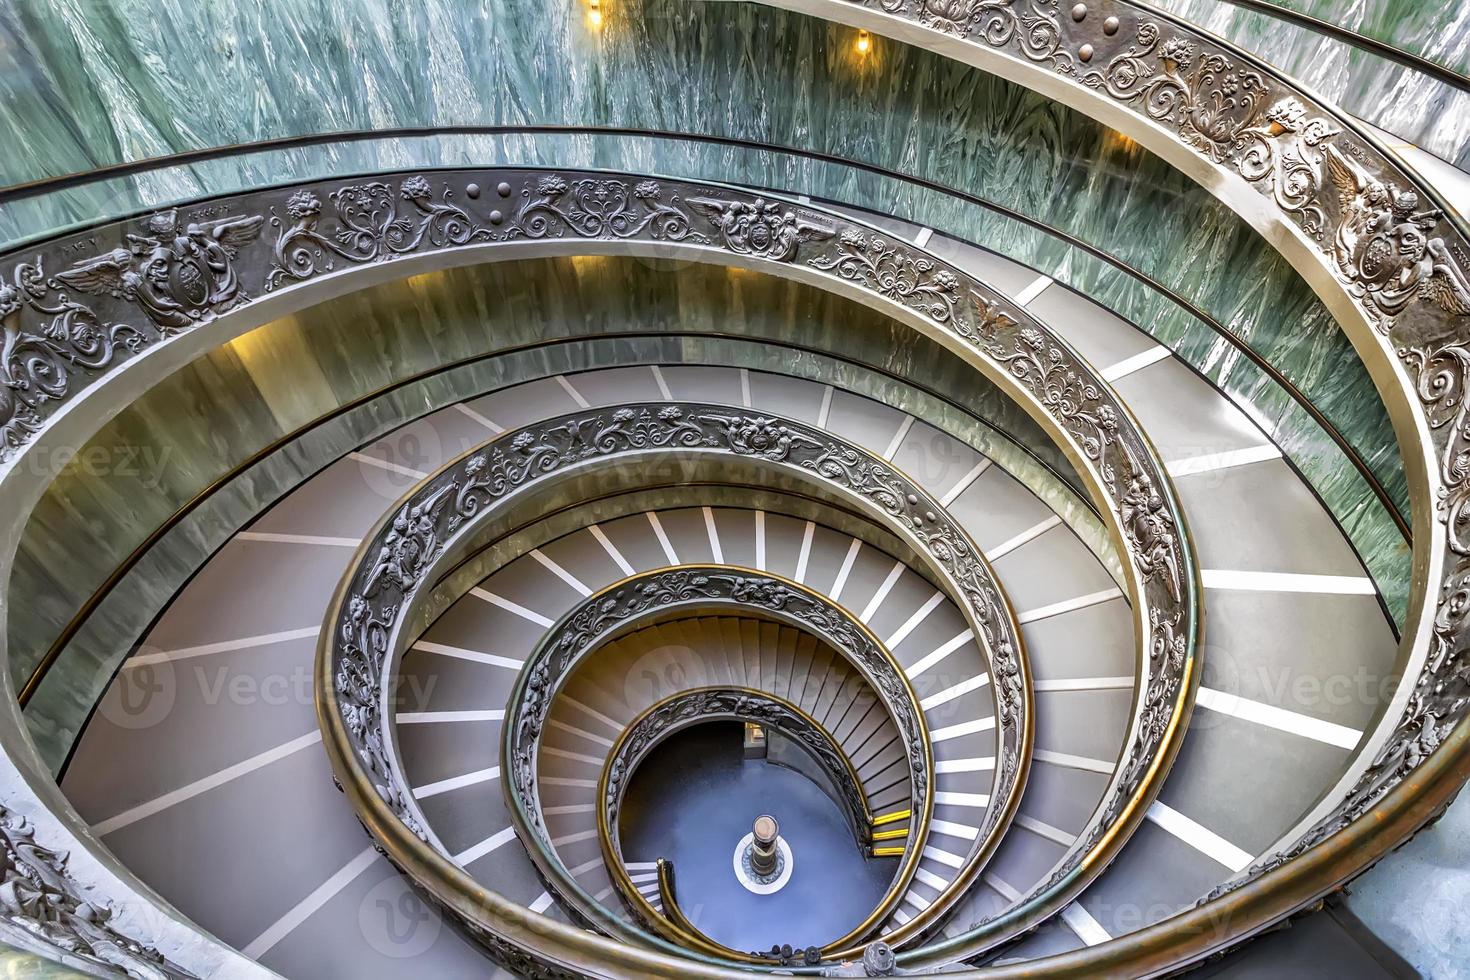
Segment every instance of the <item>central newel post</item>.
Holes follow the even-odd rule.
[[[779,824],[773,816],[766,814],[758,817],[754,820],[751,859],[752,870],[761,877],[772,876],[778,868],[778,858]]]

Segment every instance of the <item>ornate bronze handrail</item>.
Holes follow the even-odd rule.
[[[461,477],[451,480],[442,471],[406,498],[396,524],[412,523],[420,512],[462,536],[470,522],[488,517],[478,509],[563,467],[619,452],[681,450],[731,454],[796,468],[866,506],[916,545],[959,596],[959,604],[990,657],[1001,737],[992,799],[1002,802],[987,811],[983,835],[976,840],[950,887],[930,904],[936,917],[957,900],[997,844],[1015,806],[1029,756],[1029,681],[1014,617],[981,554],[939,503],[889,464],[805,423],[750,414],[715,406],[658,403],[582,413],[540,423],[498,438],[491,453],[471,454],[445,469],[465,468]],[[532,693],[540,652],[524,668],[510,702],[515,705],[547,701],[545,693]],[[379,790],[379,794],[403,801],[402,811],[411,824],[428,834],[405,786]],[[533,808],[525,812],[517,801],[510,811],[529,833],[540,827]],[[467,512],[446,509],[438,496],[452,486],[457,498],[468,495]],[[508,749],[502,771],[518,773],[517,756],[534,756],[526,749]],[[527,725],[518,713],[508,721],[505,731],[519,735]],[[392,603],[397,619],[385,627],[395,635],[405,613],[403,603]],[[549,853],[536,861],[547,877],[557,874]],[[594,902],[586,901],[583,915],[607,923]],[[915,935],[923,920],[906,922],[894,934]],[[912,848],[904,870],[910,876],[917,863],[918,848]],[[395,768],[386,756],[374,768],[387,774]],[[391,652],[376,674],[391,676]],[[532,787],[530,776],[507,783]],[[916,838],[921,838],[926,816],[918,822]],[[508,443],[513,451],[508,457],[498,448]],[[562,651],[563,672],[572,651]],[[554,628],[544,642],[559,640]],[[381,740],[391,747],[390,731]]]
[[[606,923],[609,917],[563,865],[555,851],[540,808],[537,778],[540,741],[546,719],[561,689],[580,664],[610,640],[654,621],[709,610],[746,611],[786,623],[816,635],[854,666],[883,703],[903,741],[916,828],[896,875],[881,901],[857,927],[824,947],[824,953],[842,952],[859,943],[889,916],[902,898],[918,866],[932,808],[934,767],[932,749],[920,701],[901,666],[877,637],[844,608],[814,590],[768,572],[716,564],[677,566],[636,575],[612,584],[573,607],[550,628],[525,663],[510,694],[501,747],[502,782],[512,823],[549,887],[591,923]],[[702,937],[669,932],[667,939],[744,962],[759,960],[710,943]],[[666,921],[639,905],[640,917],[658,930]],[[606,808],[599,807],[599,832],[610,833]],[[785,703],[761,691],[766,703],[780,706]],[[617,886],[619,869],[609,862],[608,871]],[[612,781],[621,789],[622,775]]]
[[[844,790],[842,806],[858,831],[858,843],[873,819],[859,777],[834,736],[806,712],[788,700],[749,687],[709,686],[674,694],[650,706],[622,730],[603,765],[598,784],[598,831],[603,857],[614,886],[634,914],[654,925],[665,922],[671,938],[695,936],[694,946],[706,944],[727,955],[734,951],[710,939],[681,913],[673,894],[673,862],[659,855],[656,860],[665,913],[661,915],[634,884],[624,862],[618,828],[622,802],[633,773],[653,748],[685,728],[715,720],[756,721],[784,732],[824,770],[831,781]],[[861,925],[851,933],[860,936],[868,931]],[[830,945],[838,949],[848,944],[840,940]],[[870,915],[866,922],[881,921]]]
[[[0,420],[8,447],[0,464],[0,489],[23,515],[45,479],[15,462],[38,445],[82,435],[143,380],[261,323],[372,281],[463,263],[555,254],[658,254],[751,267],[859,297],[939,342],[1000,384],[1063,446],[1100,504],[1128,562],[1124,569],[1139,632],[1142,698],[1130,729],[1130,753],[1155,763],[1119,770],[1097,819],[1116,828],[1098,843],[1099,860],[1047,893],[1045,903],[1064,903],[1101,867],[1154,792],[1173,752],[1192,694],[1199,623],[1182,516],[1160,465],[1127,412],[1087,364],[1009,300],[940,259],[850,218],[717,185],[634,179],[588,172],[476,170],[364,180],[324,181],[217,200],[181,215],[176,209],[59,238],[17,262],[0,302],[13,343],[38,355],[20,364],[38,373],[29,386],[6,387]],[[374,752],[359,757],[352,732],[367,717],[352,704],[342,716],[329,690],[321,707],[327,745],[362,818],[384,844],[406,842],[385,823],[396,819],[373,785]],[[529,946],[518,919],[461,876],[449,875],[434,892],[448,905],[474,913],[468,895],[496,910],[498,934],[484,939],[504,956],[570,941],[575,949],[596,941],[542,922]],[[444,870],[426,854],[395,853],[401,865]],[[408,576],[390,552],[381,574]],[[354,609],[364,627],[382,610]],[[405,512],[400,515],[410,529],[425,516]],[[400,584],[411,593],[419,582],[405,576]],[[1012,685],[1016,676],[1005,670],[996,679]],[[998,651],[1018,664],[1018,650]]]

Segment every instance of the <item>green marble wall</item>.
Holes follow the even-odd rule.
[[[1150,0],[1156,5],[1235,43],[1288,74],[1355,115],[1464,169],[1470,168],[1470,92],[1359,47],[1261,12],[1241,8],[1225,0]],[[1271,0],[1276,4],[1375,38],[1465,74],[1470,68],[1470,5],[1462,3],[1433,3],[1417,0]]]
[[[1430,3],[1423,0],[1289,0],[1266,0],[1276,6],[1310,15],[1326,22],[1346,28],[1465,74],[1470,74],[1470,9],[1460,2]]]
[[[0,48],[0,133],[11,133],[0,179],[15,180],[183,149],[291,134],[368,127],[477,123],[598,124],[696,132],[800,146],[874,163],[974,192],[1103,247],[1196,303],[1274,363],[1337,425],[1406,512],[1407,494],[1390,426],[1355,355],[1326,310],[1276,253],[1210,196],[1137,146],[1062,105],[921,50],[878,39],[866,59],[855,55],[852,31],[754,4],[618,0],[600,34],[587,29],[578,4],[488,0],[477,6],[441,0],[411,5],[365,0],[326,5],[293,0],[228,4],[13,0],[1,16],[18,43]],[[1403,549],[1382,532],[1383,516],[1321,432],[1234,349],[1149,288],[1072,248],[1002,216],[915,187],[891,187],[862,172],[709,144],[570,136],[489,140],[387,140],[226,159],[15,206],[17,230],[44,228],[204,190],[217,192],[291,174],[494,160],[591,164],[796,188],[832,199],[887,209],[1018,258],[1099,299],[1173,347],[1249,408],[1310,476],[1373,564],[1375,548]]]
[[[957,360],[869,309],[814,288],[705,265],[671,271],[633,260],[570,259],[495,264],[392,282],[267,325],[183,368],[110,422],[59,475],[26,527],[8,591],[13,678],[18,683],[106,575],[174,511],[257,450],[355,399],[375,394],[403,378],[466,362],[374,398],[293,441],[233,480],[169,533],[120,584],[63,653],[25,712],[42,757],[58,766],[118,663],[178,588],[229,535],[318,468],[412,418],[451,403],[530,378],[622,363],[711,363],[774,370],[833,383],[925,418],[990,456],[1049,503],[1119,576],[1118,561],[1100,521],[1073,488],[1078,479],[1053,445],[1020,409]],[[775,344],[795,326],[817,346],[869,361],[879,370]],[[922,378],[934,395],[895,380],[894,376]],[[602,339],[563,344],[554,341],[575,335]],[[135,466],[114,465],[131,453]],[[962,400],[973,415],[945,399]]]

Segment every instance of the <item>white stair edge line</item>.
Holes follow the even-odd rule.
[[[989,457],[982,457],[980,461],[969,471],[948,491],[944,494],[940,501],[941,506],[948,507],[966,490],[970,488],[975,482],[993,464]]]
[[[541,750],[543,754],[580,762],[600,768],[605,760],[567,750],[544,746]]]
[[[947,836],[973,841],[979,838],[980,828],[949,821],[931,818],[929,824],[930,831]]]
[[[472,594],[486,602],[540,626],[548,628],[555,624],[553,620],[497,594],[476,586],[470,590]]]
[[[914,246],[921,249],[926,246],[934,233],[934,229],[929,227],[922,227],[913,239]]]
[[[411,712],[401,712],[395,715],[394,721],[399,724],[434,724],[467,722],[500,721],[504,718],[504,709],[486,709],[482,710],[454,710]]]
[[[936,761],[934,770],[936,775],[941,775],[951,773],[964,773],[994,770],[995,761],[993,757],[976,757],[978,758]]]
[[[665,401],[672,401],[673,397],[660,366],[656,364],[650,366],[651,372],[661,396]]]
[[[1070,847],[1076,843],[1076,836],[1052,825],[1025,815],[1017,814],[1013,819],[1013,823],[1040,836],[1064,847]]]
[[[541,812],[546,815],[569,815],[595,812],[596,804],[572,804],[544,807]],[[601,859],[597,859],[592,865],[601,864]],[[577,871],[571,872],[575,875]]]
[[[991,548],[984,551],[985,558],[989,561],[995,561],[1014,551],[1050,530],[1061,525],[1062,521],[1060,516],[1054,514],[1048,518]]]
[[[549,785],[562,786],[576,788],[597,788],[598,780],[561,777],[538,776],[539,782]]]
[[[946,879],[922,867],[918,867],[915,872],[915,879],[921,882],[939,892],[943,892],[951,883],[951,879]]]
[[[1040,692],[1067,692],[1124,689],[1132,689],[1136,679],[1132,676],[1117,676],[1115,677],[1093,677],[1039,680],[1033,681],[1033,690]]]
[[[506,432],[505,428],[484,415],[471,408],[466,403],[455,403],[454,408],[467,417],[488,429],[494,434],[498,435]]]
[[[930,902],[919,895],[911,888],[903,895],[902,901],[913,906],[918,910],[923,911],[929,907]]]
[[[553,902],[553,898],[549,892],[543,892],[529,907],[530,911],[539,914],[545,913],[549,909]]]
[[[389,472],[417,479],[424,479],[428,477],[429,473],[356,451],[346,454],[348,458],[360,463],[382,469]]]
[[[485,840],[453,856],[453,861],[462,867],[482,858],[516,837],[515,827],[504,828]]]
[[[808,566],[815,527],[814,521],[806,521],[794,576],[795,581],[804,585]]]
[[[1201,686],[1198,690],[1196,700],[1200,706],[1250,722],[1350,750],[1354,749],[1362,739],[1362,731],[1228,693]]]
[[[755,568],[763,571],[767,570],[766,535],[766,514],[764,510],[757,509],[754,516],[755,522]]]
[[[713,560],[716,564],[724,564],[724,558],[712,510],[710,506],[702,506],[702,511]]]
[[[989,805],[989,796],[985,794],[954,792],[936,791],[934,797],[936,805],[941,805],[965,807],[984,808]]]
[[[241,950],[246,957],[256,961],[271,950],[373,864],[379,855],[373,847],[368,847],[310,893]]]
[[[973,640],[974,635],[972,630],[968,629],[940,646],[932,652],[905,669],[906,675],[912,680],[940,662],[956,650]]]
[[[648,872],[646,873],[629,875],[629,880],[636,884],[652,881],[657,881],[659,876],[657,872]],[[599,859],[594,859],[595,863],[599,864],[603,862]]]
[[[891,462],[899,449],[903,441],[908,434],[915,421],[915,417],[907,413],[882,454],[884,459]]]
[[[1302,593],[1345,594],[1377,596],[1376,587],[1371,577],[1217,569],[1201,569],[1200,574],[1203,585],[1208,589]]]
[[[1114,763],[1096,759],[1048,750],[1036,749],[1033,753],[1033,760],[1038,762],[1107,775],[1112,775],[1115,771],[1116,767]]]
[[[547,726],[566,732],[572,735],[604,746],[611,749],[615,743],[611,740],[556,719],[547,719]]]
[[[831,405],[833,394],[833,387],[829,384],[824,386],[823,396],[820,405],[817,419],[815,424],[819,428],[826,429],[830,415]]]
[[[680,563],[676,552],[657,515],[654,511],[646,511],[646,517],[670,565],[676,565]]]
[[[945,866],[957,869],[962,868],[965,862],[963,857],[944,850],[931,845],[926,845],[922,852],[922,856]]]
[[[942,590],[937,591],[902,625],[887,639],[886,645],[890,651],[897,647],[916,628],[923,622],[944,599],[944,594]]]
[[[574,387],[566,376],[562,374],[559,374],[554,377],[558,383],[580,408],[587,409],[592,407],[586,398]]]
[[[274,633],[258,635],[159,652],[135,655],[124,662],[121,668],[125,670],[154,664],[259,647],[281,642],[318,637],[320,633],[320,625]]]
[[[1037,608],[1017,615],[1018,623],[1023,624],[1071,612],[1123,597],[1121,590],[1116,587]]]
[[[1111,383],[1120,380],[1149,366],[1172,356],[1172,350],[1162,345],[1156,345],[1115,363],[1103,369],[1101,373],[1104,381]]]
[[[524,661],[483,652],[471,650],[425,640],[417,640],[410,646],[411,650],[455,658],[519,671],[524,665]]]
[[[970,734],[975,734],[994,729],[995,717],[986,717],[937,729],[930,732],[930,741],[936,743]]]
[[[609,556],[625,575],[635,575],[635,570],[598,525],[594,524],[588,527],[589,532],[598,542]]]
[[[1254,860],[1253,856],[1192,819],[1156,800],[1146,812],[1147,818],[1158,826],[1235,873],[1243,872]]]
[[[591,839],[597,836],[598,832],[596,829],[589,830],[566,835],[562,837],[553,839],[551,842],[553,846],[558,847]]]
[[[554,575],[581,595],[588,598],[592,593],[592,589],[554,560],[547,556],[538,547],[530,551],[531,557]]]
[[[1064,922],[1085,945],[1092,946],[1107,942],[1113,938],[1109,932],[1078,903],[1074,901],[1062,909],[1060,914]]]
[[[741,403],[744,408],[752,408],[752,403],[748,368],[743,367],[739,369],[739,373],[741,392]]]
[[[604,714],[565,693],[558,694],[559,699],[581,711],[585,714],[619,732],[625,727]]]
[[[1186,458],[1167,463],[1165,467],[1170,476],[1179,477],[1215,471],[1228,468],[1268,461],[1281,458],[1282,454],[1278,447],[1270,443],[1245,449],[1232,450]]]
[[[897,560],[864,609],[859,618],[865,624],[869,623],[889,594],[899,578],[906,569],[905,563]]]
[[[988,872],[983,875],[983,881],[1009,902],[1016,902],[1022,897],[1018,890],[992,873]]]
[[[346,537],[325,536],[255,531],[241,531],[234,536],[236,540],[271,543],[294,544],[313,546],[355,548],[362,544],[361,539]]]
[[[500,772],[498,765],[413,788],[414,799],[424,799],[470,786],[488,782],[499,778]]]
[[[1054,280],[1048,276],[1042,275],[1025,287],[1019,292],[1014,295],[1013,300],[1016,304],[1023,307],[1027,306],[1043,293],[1046,289],[1052,285]]]
[[[989,681],[988,672],[983,672],[976,676],[960,682],[944,690],[935,693],[923,699],[920,704],[921,710],[927,712],[959,697],[985,686]]]
[[[91,829],[95,836],[102,837],[142,820],[292,755],[321,741],[320,730],[311,732],[222,769],[155,798],[135,806],[93,825]]]
[[[913,918],[905,912],[902,908],[896,908],[893,913],[892,918],[901,925],[905,925]]]
[[[835,602],[839,599],[857,555],[861,548],[861,540],[854,537],[828,596],[831,601]]]

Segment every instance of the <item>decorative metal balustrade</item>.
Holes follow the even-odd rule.
[[[6,459],[0,486],[22,499],[38,485],[16,462],[38,442],[84,432],[92,411],[101,411],[131,385],[276,315],[379,279],[455,264],[534,255],[593,253],[657,254],[742,265],[820,285],[865,300],[943,344],[997,381],[1060,441],[1080,468],[1129,556],[1125,571],[1139,629],[1140,686],[1126,765],[1120,768],[1082,840],[1047,884],[1022,904],[1035,916],[1060,908],[1100,871],[1136,825],[1178,747],[1197,671],[1198,598],[1181,515],[1158,462],[1126,411],[1089,366],[1011,301],[940,259],[846,217],[730,188],[581,172],[459,171],[328,182],[243,195],[67,236],[13,257],[0,301],[13,351],[2,416]],[[509,961],[567,962],[546,947],[582,950],[569,958],[587,965],[601,955],[625,955],[576,932],[545,939],[546,923],[530,924],[457,878],[449,906],[492,910],[504,927],[480,937]],[[383,786],[359,797],[365,822],[401,865],[454,875],[429,854],[406,855],[421,828],[406,824],[407,838],[389,829],[382,818],[399,802],[378,773],[374,750],[360,754],[329,730],[328,746],[345,748],[338,760]],[[439,535],[427,508],[400,512],[401,533],[376,575],[395,587],[415,585],[397,547],[421,529]],[[1020,650],[989,625],[979,628],[996,660],[996,690],[1022,690]],[[1029,722],[1018,711],[1000,710],[1007,763],[996,770],[1019,782]],[[339,719],[372,743],[367,705],[350,705]],[[351,611],[374,644],[383,610],[362,606]],[[906,515],[914,534],[929,535],[930,509]],[[966,590],[966,609],[979,617],[985,596]],[[674,968],[656,959],[638,961],[659,971]],[[934,556],[952,545],[939,537]]]
[[[901,737],[910,786],[909,799],[923,829],[934,806],[934,761],[922,707],[903,670],[878,638],[838,604],[807,587],[768,573],[724,565],[694,565],[662,570],[626,579],[586,599],[551,628],[524,665],[510,697],[500,760],[513,822],[521,839],[539,841],[531,856],[553,889],[594,924],[608,918],[560,863],[545,827],[536,779],[539,742],[549,710],[567,679],[607,641],[625,632],[668,617],[710,611],[742,612],[778,620],[816,635],[857,669],[884,706]],[[725,706],[751,712],[760,704],[804,736],[803,743],[830,765],[837,786],[850,787],[860,795],[846,800],[846,809],[856,817],[855,826],[866,830],[871,819],[854,776],[840,765],[841,754],[823,750],[825,736],[820,726],[808,722],[800,711],[767,693],[755,692],[758,700],[706,697],[704,707]],[[919,863],[923,840],[922,828],[911,840],[889,889],[870,915],[847,934],[828,944],[827,951],[842,951],[861,941],[887,918],[900,901]],[[625,731],[604,769],[603,805],[599,812],[599,831],[606,851],[610,847],[625,780],[637,758],[618,760],[619,750],[645,751],[652,743],[631,739],[637,723]],[[620,860],[607,864],[615,884],[643,920],[681,944],[740,959],[745,957],[701,938],[661,929],[665,921],[632,889]],[[656,740],[677,729],[654,729],[691,718],[671,709],[651,713],[640,719],[643,734]],[[989,830],[998,831],[1002,811],[993,808]]]
[[[751,722],[780,731],[799,746],[824,774],[854,830],[857,844],[864,847],[873,819],[858,775],[833,734],[793,703],[757,689],[741,687],[703,687],[672,695],[652,705],[622,731],[608,756],[598,781],[598,830],[604,861],[612,874],[614,886],[632,912],[654,928],[667,927],[666,936],[695,948],[719,946],[702,933],[679,911],[673,886],[674,864],[660,855],[655,861],[662,900],[670,914],[662,915],[636,887],[626,868],[619,830],[623,800],[638,765],[663,741],[687,727],[720,720]],[[805,965],[820,964],[823,950],[812,945],[801,950]],[[768,958],[778,966],[791,965],[789,953]],[[908,845],[909,852],[922,846],[913,834]],[[880,923],[883,915],[875,913],[867,922]],[[892,889],[896,898],[902,889]]]

